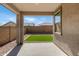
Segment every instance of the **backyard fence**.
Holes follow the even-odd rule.
[[[0,26],[0,46],[12,41],[16,39],[16,27],[14,26]]]
[[[11,26],[7,25],[3,25],[5,26],[0,26],[0,46],[4,45],[5,44],[14,40],[16,40],[16,26],[13,26],[9,25]],[[53,32],[52,33],[53,29],[52,31],[52,26],[33,26],[27,27],[29,26],[24,26],[24,34],[52,34]]]
[[[53,32],[53,26],[26,26],[24,27],[26,30],[25,34],[52,34]]]

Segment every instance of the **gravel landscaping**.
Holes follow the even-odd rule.
[[[5,44],[5,45],[0,47],[0,56],[1,56],[5,55],[8,51],[16,46],[16,40],[11,42],[7,44]]]

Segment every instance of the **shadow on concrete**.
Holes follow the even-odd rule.
[[[9,56],[17,56],[17,55],[19,52],[22,46],[23,45],[19,45],[17,46],[8,54],[6,55]]]

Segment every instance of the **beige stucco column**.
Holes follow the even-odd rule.
[[[24,24],[23,26],[24,22],[23,24],[24,20],[23,22],[23,16],[21,12],[20,15],[20,25],[19,23],[20,27],[20,44],[23,44],[24,36]]]
[[[17,14],[17,16],[16,23],[17,21],[16,28],[16,33],[17,31],[16,36],[16,42],[18,46],[20,43],[20,14]]]
[[[17,31],[17,41],[16,39],[17,45],[22,44],[23,44],[24,35],[23,30],[24,29],[23,26],[23,17],[21,13],[17,14],[17,27],[16,25]]]

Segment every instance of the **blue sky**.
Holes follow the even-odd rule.
[[[59,23],[61,18],[60,16],[55,16],[55,23]]]
[[[24,19],[24,23],[35,23],[33,24],[38,25],[44,23],[52,23],[52,16],[25,16]]]
[[[2,25],[8,22],[12,21],[16,23],[16,14],[4,7],[5,6],[0,5],[0,25]]]
[[[1,4],[0,6],[0,25],[2,25],[6,23],[11,21],[16,23],[16,14],[11,11],[3,6]],[[53,21],[52,16],[25,16],[24,19],[24,23],[35,23],[37,25],[43,23],[53,23],[52,19]],[[55,22],[59,22],[59,19],[58,21],[59,17],[56,17],[57,21]]]

